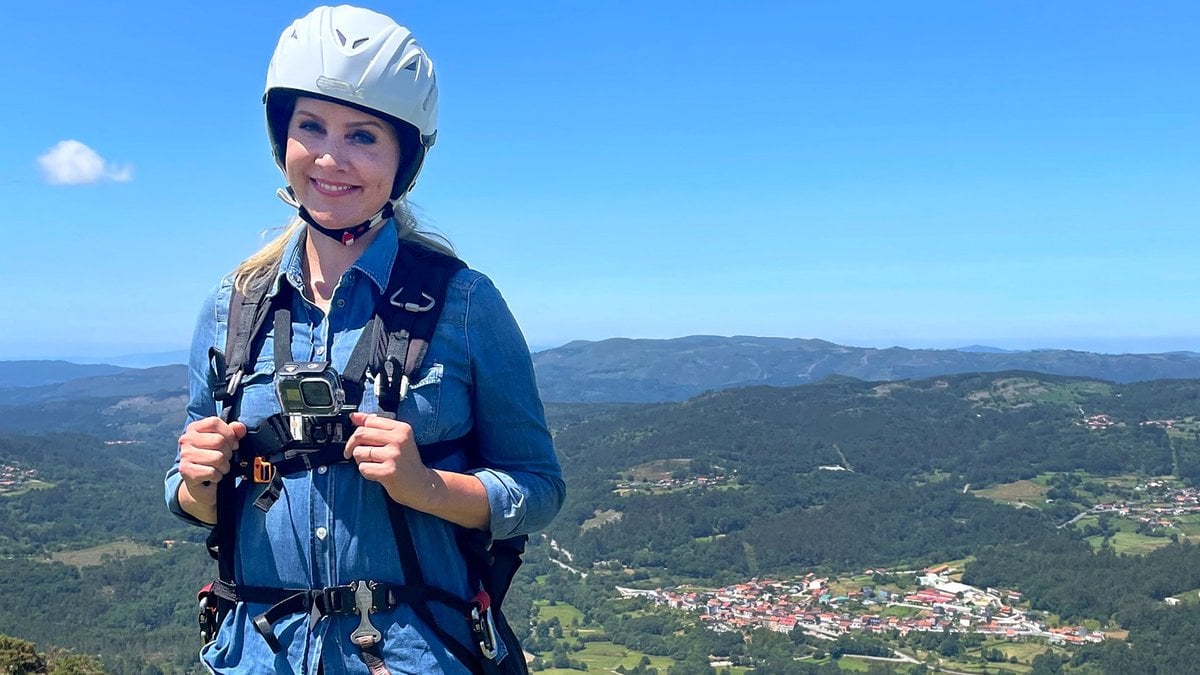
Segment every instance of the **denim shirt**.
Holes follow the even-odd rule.
[[[411,425],[418,445],[457,438],[475,428],[483,467],[468,467],[462,452],[435,463],[434,468],[473,474],[484,484],[490,508],[490,533],[495,539],[527,534],[546,526],[558,512],[566,492],[537,391],[528,347],[505,302],[489,279],[474,270],[462,269],[452,278],[437,329],[397,417]],[[322,588],[366,579],[401,585],[404,580],[381,486],[361,477],[354,462],[325,466],[284,478],[282,495],[266,514],[252,505],[260,486],[237,493],[246,496],[238,507],[235,577],[240,584],[286,588]],[[395,226],[389,221],[338,283],[328,316],[301,294],[305,230],[301,229],[285,251],[271,295],[285,283],[292,285],[292,351],[294,360],[329,361],[340,373],[374,311],[376,299],[385,289],[398,248]],[[268,606],[241,603],[227,616],[215,640],[201,650],[202,662],[214,672],[314,673],[322,661],[325,674],[368,672],[349,636],[359,623],[358,615],[325,615],[310,629],[309,615],[289,615],[272,626],[284,649],[276,656],[253,627],[252,619]],[[382,653],[391,673],[454,673],[469,672],[405,604],[371,614],[371,621],[383,634]],[[216,379],[207,358],[210,346],[224,350],[232,282],[229,276],[208,296],[196,325],[190,357],[187,424],[218,413],[211,391]],[[426,582],[469,600],[473,595],[451,523],[411,509],[408,521]],[[250,429],[280,409],[273,386],[273,328],[268,320],[267,335],[251,373],[244,377],[240,418]],[[442,627],[468,647],[473,643],[465,617],[434,601],[428,605]],[[191,523],[201,523],[182,511],[177,495],[181,481],[178,452],[165,480],[166,503],[173,512]],[[367,386],[359,410],[378,411],[373,387]]]

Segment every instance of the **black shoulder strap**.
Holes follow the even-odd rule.
[[[466,265],[457,258],[439,253],[405,242],[401,242],[386,289],[377,301],[376,316],[364,329],[363,334],[349,358],[344,374],[348,390],[351,382],[363,383],[369,373],[375,382],[380,408],[386,414],[395,415],[400,403],[406,396],[410,376],[419,367],[442,313],[451,277]],[[361,397],[361,391],[347,391],[347,399],[354,400]]]
[[[226,422],[236,418],[236,409],[240,400],[241,380],[249,372],[257,346],[261,345],[260,331],[269,313],[271,303],[265,301],[269,284],[262,283],[244,293],[235,287],[231,295],[228,317],[225,350],[222,354],[211,348],[210,356],[221,386],[213,395],[222,404],[221,417]]]
[[[242,393],[241,382],[252,366],[257,346],[261,346],[260,330],[270,312],[271,303],[266,297],[269,284],[262,283],[243,293],[235,287],[231,295],[224,355],[210,349],[210,354],[218,379],[218,387],[213,397],[223,405],[220,414],[222,420],[229,422],[237,418]],[[233,552],[235,537],[233,522],[236,516],[235,481],[230,477],[217,483],[217,524],[210,533],[206,543],[210,554],[217,561],[219,578],[230,583],[234,581],[234,563]]]

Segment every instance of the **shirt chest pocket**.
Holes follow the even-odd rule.
[[[409,424],[413,429],[415,439],[418,444],[428,443],[439,440],[440,435],[438,429],[443,383],[444,366],[440,363],[426,363],[413,374],[407,398],[401,402],[397,415],[398,419]],[[374,382],[368,381],[360,409],[366,412],[374,412],[379,410],[378,398],[374,389]]]
[[[262,349],[255,362],[253,369],[242,378],[242,394],[240,405],[239,419],[252,427],[257,426],[261,420],[279,411],[280,407],[274,381],[274,363],[273,350],[268,342]]]

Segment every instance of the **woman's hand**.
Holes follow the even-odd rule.
[[[365,479],[380,483],[395,502],[421,510],[428,510],[435,482],[431,470],[423,464],[410,425],[404,422],[359,412],[352,412],[350,420],[358,427],[352,434],[346,444],[345,457],[357,463],[360,473]]]
[[[398,503],[466,527],[482,529],[488,526],[490,509],[486,492],[481,481],[473,475],[431,469],[422,462],[411,426],[403,422],[360,412],[353,412],[350,419],[358,427],[347,442],[345,456],[356,461],[360,473],[364,478],[381,484],[390,498]]]
[[[216,484],[230,471],[232,454],[248,430],[242,422],[226,423],[218,417],[212,416],[189,423],[179,441],[180,452],[179,473],[183,480],[178,494],[181,509],[202,521],[212,524],[216,523]]]

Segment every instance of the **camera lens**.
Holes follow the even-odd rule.
[[[333,393],[329,383],[323,380],[315,379],[304,380],[300,384],[300,392],[305,406],[312,408],[328,408],[333,406]]]

